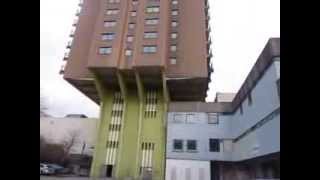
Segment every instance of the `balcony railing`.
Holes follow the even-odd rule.
[[[64,56],[63,60],[66,60],[64,61],[68,60],[69,56],[69,52],[66,52]]]
[[[207,58],[210,59],[212,58],[212,50],[210,48],[208,52]]]
[[[78,9],[77,8],[76,15],[77,16],[81,15],[80,14],[80,11],[82,10]]]
[[[69,36],[72,37],[74,37],[75,30],[73,29],[72,29]]]
[[[77,5],[82,6],[83,4],[83,0],[79,0],[79,4]]]
[[[78,19],[76,19],[74,20],[72,25],[75,26],[77,25],[78,21]]]
[[[70,41],[68,42],[66,47],[69,49],[70,49],[72,45],[72,41]]]
[[[62,74],[60,75],[64,74],[64,72],[65,66],[63,64],[60,69],[59,74]]]

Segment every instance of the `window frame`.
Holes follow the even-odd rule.
[[[99,55],[108,55],[112,53],[112,47],[110,46],[106,46],[108,47],[99,47],[98,52]],[[105,53],[101,53],[103,52],[100,50],[105,49],[106,50]],[[108,52],[107,49],[110,49]]]
[[[128,57],[132,57],[133,53],[132,49],[126,49],[125,52],[125,56]],[[127,52],[130,52],[130,54],[127,54]]]
[[[158,32],[156,31],[147,31],[149,32],[144,32],[144,39],[154,39],[158,38]],[[148,35],[152,34],[156,36],[148,36],[150,37],[146,36],[146,35],[150,34]]]
[[[177,51],[177,45],[170,45],[170,52],[178,52]],[[175,50],[173,51],[172,48],[175,47]]]
[[[111,41],[115,39],[115,33],[102,33],[101,36],[101,40],[104,41]],[[110,37],[108,36],[112,35],[112,38],[103,38],[106,37]]]
[[[172,65],[176,65],[177,63],[177,58],[175,57],[171,57],[170,60],[170,64]],[[174,59],[174,64],[173,62]]]
[[[148,26],[157,25],[159,22],[159,18],[146,18],[145,21],[145,25],[150,25]],[[155,23],[147,23],[149,22],[157,22]]]
[[[157,52],[157,45],[143,45],[143,53],[146,54],[153,54]],[[154,48],[156,50],[154,51],[146,51],[145,52],[146,48],[150,49]]]
[[[120,0],[108,0],[108,3],[120,3]]]
[[[119,13],[119,9],[107,9],[106,15],[117,15]],[[109,14],[109,12],[110,12],[110,13]]]
[[[220,152],[221,148],[220,149],[220,144],[221,140],[220,139],[210,138],[209,139],[209,152]],[[215,145],[216,142],[216,146],[213,145]],[[212,144],[213,146],[211,146]]]
[[[178,27],[178,21],[171,21],[171,27]],[[176,24],[177,25],[173,26],[174,22]]]
[[[134,40],[134,36],[132,35],[127,35],[127,37],[126,41],[129,42],[133,42]],[[130,39],[131,39],[131,40],[130,41]]]
[[[111,27],[115,27],[117,24],[118,23],[114,20],[109,20],[111,21],[104,21],[104,27],[108,28]],[[106,24],[109,24],[107,27]]]
[[[179,14],[178,10],[176,9],[174,9],[171,11],[171,15],[174,16],[178,16]],[[173,13],[176,12],[176,14]]]
[[[217,113],[208,113],[208,124],[213,124],[218,125],[219,123],[219,114]],[[216,116],[216,122],[214,122],[210,121],[210,116],[211,116],[214,115]]]
[[[173,115],[173,123],[181,123],[186,123],[186,115],[185,114],[177,113]],[[182,121],[180,122],[180,120],[176,120],[178,119],[175,117],[180,117],[178,116],[182,117]]]
[[[132,0],[132,5],[134,6],[138,5],[139,1],[137,0]]]
[[[178,39],[178,33],[176,32],[172,32],[170,36],[171,39]]]
[[[184,141],[181,139],[173,139],[173,144],[172,148],[174,152],[182,152],[184,149]],[[176,144],[177,142],[181,143],[181,149],[176,149]]]
[[[159,13],[160,11],[160,6],[148,6],[147,8],[146,6],[146,11],[145,9],[146,13],[150,14],[155,13]]]
[[[197,140],[192,139],[188,139],[186,144],[186,148],[188,152],[196,152],[198,150],[197,141]],[[194,142],[195,148],[196,149],[189,149],[190,142]]]
[[[130,16],[132,17],[136,17],[137,15],[137,11],[133,10],[135,11],[130,11]]]
[[[172,2],[172,5],[178,5],[179,1],[178,3],[178,0],[172,0],[171,4]],[[174,3],[175,2],[177,3]]]
[[[128,28],[130,29],[134,29],[136,25],[137,24],[132,22],[128,24]]]

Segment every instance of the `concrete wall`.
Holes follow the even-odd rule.
[[[167,158],[191,159],[202,160],[218,159],[221,160],[231,159],[231,152],[224,151],[223,147],[223,141],[220,145],[220,152],[209,152],[209,138],[227,139],[231,139],[232,138],[230,121],[226,120],[228,118],[224,117],[220,118],[218,124],[208,124],[208,113],[186,113],[181,112],[177,113],[170,112],[168,115],[168,121],[167,144]],[[187,114],[194,114],[194,120],[192,123],[184,121],[180,123],[174,122],[174,115],[180,115],[186,117]],[[180,139],[184,140],[184,152],[175,152],[173,149],[173,139]],[[186,140],[197,140],[197,152],[186,152]]]
[[[248,97],[242,103],[243,115],[240,114],[240,109],[238,108],[234,115],[231,117],[230,121],[232,121],[231,125],[231,129],[233,138],[236,138],[242,134],[262,120],[268,115],[275,110],[280,107],[280,103],[278,94],[276,81],[277,81],[279,74],[278,68],[280,64],[275,65],[275,61],[266,71],[260,80],[251,92],[252,102],[251,106],[248,103]],[[234,148],[233,160],[241,160],[245,159],[275,152],[280,151],[280,117],[276,116],[264,124],[262,127],[258,128],[241,139],[234,144]]]
[[[82,150],[83,145],[84,141],[86,143],[86,147],[84,151],[85,154],[92,155],[93,151],[92,146],[94,148],[96,135],[97,131],[98,119],[94,118],[64,118],[44,117],[40,117],[40,135],[44,136],[48,141],[55,143],[59,143],[69,138],[70,133],[75,132],[79,133],[77,137],[79,142],[72,148],[72,153],[80,154]]]
[[[166,172],[166,180],[210,180],[210,162],[208,161],[199,161],[185,160],[167,159],[166,164],[167,171]]]
[[[252,102],[249,106],[248,97],[241,103],[243,114],[240,113],[240,105],[233,114],[225,115],[219,112],[219,124],[208,124],[207,112],[168,112],[167,154],[167,158],[202,160],[212,160],[239,161],[280,151],[280,102],[277,87],[277,81],[280,77],[280,61],[273,61],[256,85],[251,91],[251,96]],[[181,152],[173,152],[173,139],[180,139],[185,140],[192,139],[197,140],[198,148],[197,153],[185,152],[186,148]],[[180,123],[174,122],[174,115],[180,115],[192,114],[196,115],[193,123],[184,122]],[[220,152],[209,152],[209,138],[223,139],[220,145]],[[229,145],[230,140],[238,139]],[[229,153],[226,151],[225,146],[228,146]],[[247,134],[243,136],[244,132]],[[184,145],[186,146],[186,141]]]

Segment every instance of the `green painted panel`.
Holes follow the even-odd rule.
[[[101,170],[101,166],[105,163],[106,157],[106,144],[109,132],[108,127],[111,120],[111,116],[110,116],[112,109],[113,96],[114,92],[112,91],[107,91],[109,92],[104,92],[104,96],[100,99],[103,101],[102,106],[100,110],[100,119],[97,138],[93,158],[90,175],[92,177],[100,177]]]
[[[157,113],[156,117],[150,118],[144,118],[145,97],[143,97],[143,102],[139,101],[138,93],[136,89],[128,89],[126,97],[124,100],[124,115],[122,121],[122,125],[119,148],[117,152],[117,158],[113,173],[116,179],[122,180],[126,177],[133,177],[138,178],[141,164],[141,144],[144,142],[150,142],[155,143],[155,148],[153,154],[153,179],[158,180],[164,180],[165,171],[165,142],[166,138],[165,125],[166,103],[163,96],[162,89],[157,90]],[[106,144],[108,137],[108,128],[111,118],[111,113],[113,100],[114,90],[102,91],[104,97],[100,99],[102,102],[100,122],[98,132],[97,141],[94,154],[91,172],[91,177],[96,178],[100,176],[101,166],[104,165],[106,158]],[[144,92],[142,96],[146,96]]]
[[[127,97],[125,101],[126,106],[123,124],[123,131],[122,138],[120,143],[121,145],[118,157],[119,158],[117,170],[116,177],[121,178],[119,179],[126,177],[134,177],[134,176],[136,172],[136,165],[137,143],[138,137],[139,115],[139,101],[138,96],[136,91],[132,91],[128,92]]]

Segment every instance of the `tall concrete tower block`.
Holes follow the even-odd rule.
[[[91,171],[91,177],[111,177],[119,179],[147,177],[163,180],[165,176],[165,164],[166,120],[167,105],[171,101],[204,101],[210,80],[210,75],[213,71],[210,61],[211,56],[209,32],[210,33],[208,9],[208,0],[85,0],[79,3],[80,9],[77,13],[78,18],[74,21],[74,28],[70,34],[71,40],[68,44],[68,51],[65,55],[61,72],[67,81],[95,102],[100,105],[100,118],[96,144]]]

